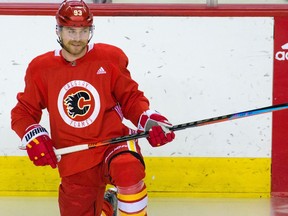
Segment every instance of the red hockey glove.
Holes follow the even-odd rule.
[[[26,133],[22,139],[22,146],[18,147],[23,150],[25,150],[26,148],[29,157],[32,162],[37,166],[42,166],[49,165],[53,168],[57,168],[57,159],[53,149],[53,143],[49,136],[49,135],[45,128],[37,124],[29,126],[26,130]]]
[[[149,135],[147,138],[151,146],[156,147],[164,145],[167,143],[172,141],[175,137],[175,136],[174,132],[169,130],[172,126],[172,124],[163,116],[159,113],[155,111],[151,110],[147,110],[147,111],[143,113],[140,117],[138,124],[138,132],[149,131]]]

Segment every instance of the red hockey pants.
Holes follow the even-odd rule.
[[[107,183],[122,187],[128,187],[137,183],[144,179],[145,175],[145,170],[142,159],[138,145],[132,152],[127,143],[120,145],[115,145],[109,148],[106,154],[105,160],[100,164],[92,168],[76,174],[62,178],[59,188],[59,205],[61,216],[100,216],[103,211],[108,216],[113,216],[113,211],[112,207],[108,202],[103,199]]]

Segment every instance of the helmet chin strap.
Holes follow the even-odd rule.
[[[88,44],[92,38],[94,34],[94,31],[95,27],[93,24],[90,28],[90,34],[91,34],[89,39],[88,40]]]
[[[58,38],[57,41],[63,49],[63,44],[61,39],[60,36],[60,32],[59,32],[61,28],[60,26],[56,25],[56,33]]]
[[[64,48],[63,44],[60,37],[58,35],[58,37],[57,41],[62,48]]]

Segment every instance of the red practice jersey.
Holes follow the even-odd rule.
[[[40,122],[43,109],[48,108],[51,136],[56,149],[80,144],[93,143],[121,136],[128,135],[129,129],[122,123],[121,114],[114,109],[119,103],[124,117],[136,125],[141,114],[149,108],[149,103],[143,92],[138,89],[138,84],[131,79],[129,71],[127,69],[128,59],[121,49],[107,44],[89,44],[87,52],[85,56],[71,63],[66,61],[61,55],[61,50],[52,51],[39,56],[32,60],[27,69],[25,79],[25,90],[17,95],[18,103],[11,111],[12,121],[12,128],[18,134],[21,139],[24,136],[26,128],[31,125]],[[67,176],[92,167],[102,161],[104,152],[107,147],[106,146],[64,155],[58,165],[61,176]]]

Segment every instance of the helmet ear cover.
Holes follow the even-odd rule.
[[[93,26],[93,14],[91,13],[89,8],[86,3],[82,0],[66,0],[64,1],[63,1],[58,10],[56,14],[56,19],[58,27],[59,26],[82,27],[86,27]]]

